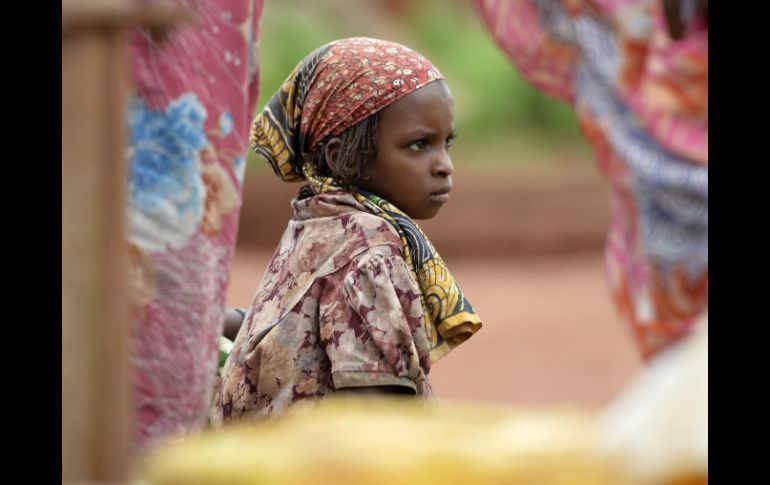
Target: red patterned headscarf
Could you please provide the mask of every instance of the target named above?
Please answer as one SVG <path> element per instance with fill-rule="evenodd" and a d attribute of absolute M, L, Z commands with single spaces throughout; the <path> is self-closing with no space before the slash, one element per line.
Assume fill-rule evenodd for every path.
<path fill-rule="evenodd" d="M 357 37 L 334 41 L 319 48 L 302 60 L 253 122 L 251 137 L 251 148 L 265 158 L 284 181 L 305 180 L 304 166 L 310 159 L 309 155 L 326 137 L 338 135 L 380 110 L 419 88 L 443 77 L 430 61 L 420 54 L 400 44 L 371 38 Z"/>

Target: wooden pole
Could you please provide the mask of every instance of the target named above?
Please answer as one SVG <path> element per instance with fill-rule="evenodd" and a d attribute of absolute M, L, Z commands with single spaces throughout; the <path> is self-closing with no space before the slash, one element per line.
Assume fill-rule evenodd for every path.
<path fill-rule="evenodd" d="M 186 16 L 155 9 L 136 9 L 114 0 L 84 1 L 62 1 L 62 481 L 121 481 L 126 479 L 127 459 L 131 421 L 130 383 L 128 355 L 130 338 L 127 314 L 127 257 L 125 249 L 125 170 L 124 119 L 129 90 L 127 39 L 128 28 L 141 23 L 160 29 L 170 26 L 173 20 L 185 20 Z"/>

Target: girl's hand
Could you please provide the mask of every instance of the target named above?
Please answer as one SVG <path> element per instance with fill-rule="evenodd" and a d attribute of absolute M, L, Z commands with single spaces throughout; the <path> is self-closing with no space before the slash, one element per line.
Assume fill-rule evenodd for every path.
<path fill-rule="evenodd" d="M 225 324 L 223 332 L 223 336 L 232 341 L 234 341 L 242 324 L 245 317 L 245 310 L 238 308 L 227 308 L 225 315 Z"/>

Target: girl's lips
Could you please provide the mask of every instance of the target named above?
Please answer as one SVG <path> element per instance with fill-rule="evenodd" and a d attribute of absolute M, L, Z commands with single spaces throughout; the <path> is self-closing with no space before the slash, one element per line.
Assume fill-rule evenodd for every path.
<path fill-rule="evenodd" d="M 449 199 L 449 192 L 444 192 L 440 193 L 434 193 L 429 196 L 433 200 L 444 203 L 448 201 Z"/>

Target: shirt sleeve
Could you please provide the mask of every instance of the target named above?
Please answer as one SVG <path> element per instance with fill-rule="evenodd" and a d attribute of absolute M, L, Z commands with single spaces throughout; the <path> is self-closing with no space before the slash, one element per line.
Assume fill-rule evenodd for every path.
<path fill-rule="evenodd" d="M 417 393 L 429 370 L 428 341 L 422 322 L 423 310 L 419 288 L 401 255 L 386 247 L 368 250 L 351 261 L 337 278 L 338 284 L 331 284 L 322 298 L 319 328 L 321 340 L 332 366 L 332 380 L 336 389 L 360 387 L 397 385 L 410 388 Z"/>

